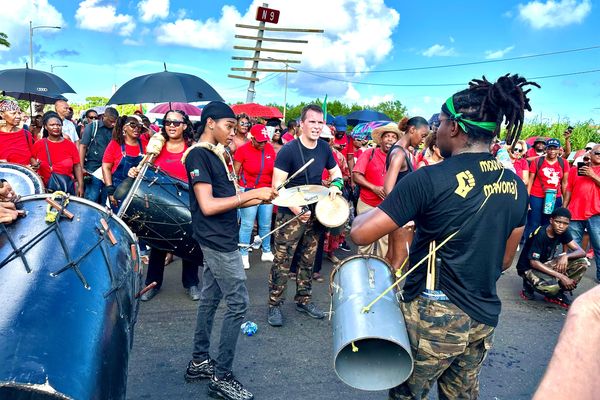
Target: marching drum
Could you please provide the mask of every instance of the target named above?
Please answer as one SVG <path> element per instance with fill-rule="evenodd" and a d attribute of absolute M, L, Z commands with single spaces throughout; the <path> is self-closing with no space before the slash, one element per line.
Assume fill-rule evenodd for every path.
<path fill-rule="evenodd" d="M 17 195 L 22 196 L 44 193 L 44 185 L 40 176 L 30 168 L 18 164 L 8 163 L 0 163 L 0 179 L 5 179 L 11 186 L 13 190 Z"/>
<path fill-rule="evenodd" d="M 168 175 L 155 166 L 149 166 L 137 190 L 133 195 L 132 200 L 122 217 L 139 239 L 145 241 L 150 247 L 169 252 L 181 257 L 195 261 L 202 259 L 201 251 L 198 244 L 193 238 L 192 220 L 189 199 L 188 184 Z M 128 179 L 120 185 L 115 193 L 116 198 L 124 198 L 134 180 Z"/>
<path fill-rule="evenodd" d="M 142 274 L 139 268 L 137 242 L 135 236 L 123 222 L 95 203 L 78 197 L 62 198 L 46 194 L 23 197 L 17 204 L 17 208 L 25 211 L 26 215 L 13 223 L 0 226 L 0 398 L 21 400 L 76 399 L 125 399 L 128 359 L 133 340 L 133 331 L 139 304 L 135 294 L 140 290 Z M 56 207 L 65 211 L 57 216 Z M 55 208 L 50 208 L 48 201 L 53 202 Z"/>
<path fill-rule="evenodd" d="M 389 292 L 365 313 L 363 309 L 394 283 L 394 274 L 390 266 L 384 259 L 375 256 L 357 255 L 345 259 L 331 274 L 330 294 L 332 294 L 334 367 L 335 371 L 342 381 L 355 388 L 372 391 L 389 389 L 399 385 L 409 378 L 413 369 L 413 361 L 410 344 L 404 318 L 399 305 L 395 289 Z"/>

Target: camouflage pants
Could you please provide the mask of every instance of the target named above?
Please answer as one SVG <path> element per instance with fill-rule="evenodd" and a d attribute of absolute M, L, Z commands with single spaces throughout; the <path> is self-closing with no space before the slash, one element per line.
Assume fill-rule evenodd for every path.
<path fill-rule="evenodd" d="M 309 302 L 311 297 L 313 267 L 318 245 L 319 237 L 324 228 L 312 216 L 306 224 L 296 219 L 274 234 L 274 261 L 270 271 L 269 280 L 269 305 L 273 306 L 282 304 L 285 298 L 285 291 L 290 268 L 290 264 L 297 246 L 301 246 L 298 250 L 300 257 L 297 270 L 295 302 L 304 304 Z M 279 226 L 293 218 L 293 215 L 278 212 L 276 217 L 275 226 Z"/>
<path fill-rule="evenodd" d="M 555 297 L 561 290 L 558 279 L 535 269 L 530 269 L 525 272 L 523 276 L 533 287 L 538 292 L 549 297 Z M 587 259 L 584 257 L 570 261 L 567 266 L 566 274 L 569 278 L 574 280 L 578 284 L 582 277 L 585 273 L 588 265 Z"/>
<path fill-rule="evenodd" d="M 434 382 L 438 382 L 438 396 L 439 400 L 452 399 L 477 399 L 479 391 L 479 374 L 483 362 L 492 344 L 494 327 L 473 320 L 455 305 L 449 301 L 437 301 L 419 297 L 412 301 L 401 305 L 405 318 L 414 361 L 414 371 L 405 383 L 390 390 L 389 399 L 417 400 L 428 398 L 428 394 Z"/>

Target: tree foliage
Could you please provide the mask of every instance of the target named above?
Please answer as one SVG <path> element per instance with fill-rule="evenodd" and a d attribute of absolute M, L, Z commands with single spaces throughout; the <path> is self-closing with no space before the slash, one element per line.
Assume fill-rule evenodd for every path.
<path fill-rule="evenodd" d="M 6 39 L 8 39 L 8 37 L 5 33 L 1 32 L 0 33 L 0 46 L 2 46 L 10 48 L 10 42 Z"/>

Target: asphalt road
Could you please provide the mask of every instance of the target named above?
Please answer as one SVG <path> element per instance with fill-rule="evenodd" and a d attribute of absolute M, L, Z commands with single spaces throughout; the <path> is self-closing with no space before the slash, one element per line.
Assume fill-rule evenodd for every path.
<path fill-rule="evenodd" d="M 388 398 L 386 392 L 365 392 L 346 386 L 336 375 L 332 365 L 332 336 L 331 321 L 315 320 L 297 312 L 292 301 L 295 290 L 295 282 L 288 286 L 287 301 L 283 307 L 285 326 L 276 329 L 267 324 L 267 278 L 270 265 L 261 262 L 257 253 L 250 256 L 252 267 L 247 273 L 251 305 L 246 318 L 258 324 L 258 333 L 253 337 L 240 336 L 234 366 L 234 374 L 258 399 L 293 400 L 328 399 L 364 400 Z M 196 318 L 196 304 L 186 296 L 181 285 L 181 265 L 178 259 L 166 268 L 165 279 L 161 292 L 152 300 L 142 304 L 135 330 L 135 339 L 129 363 L 127 398 L 131 400 L 154 399 L 208 399 L 206 382 L 186 384 L 182 376 L 191 357 L 192 341 Z M 542 300 L 524 301 L 519 296 L 521 281 L 513 267 L 499 279 L 498 291 L 503 303 L 500 322 L 496 330 L 494 346 L 486 360 L 481 375 L 480 399 L 503 400 L 530 399 L 543 374 L 565 319 L 565 310 Z M 329 309 L 329 297 L 326 283 L 313 283 L 313 300 L 323 309 Z M 594 285 L 592 264 L 574 295 L 580 294 Z M 223 309 L 222 304 L 217 313 L 212 341 L 217 344 Z M 331 272 L 331 263 L 324 261 L 324 274 Z M 352 254 L 338 251 L 340 258 Z"/>

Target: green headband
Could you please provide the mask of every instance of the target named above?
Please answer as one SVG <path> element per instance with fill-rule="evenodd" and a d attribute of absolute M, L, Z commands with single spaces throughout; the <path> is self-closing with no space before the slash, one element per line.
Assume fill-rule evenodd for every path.
<path fill-rule="evenodd" d="M 445 106 L 449 112 L 451 119 L 457 122 L 466 134 L 468 131 L 466 124 L 475 126 L 484 130 L 492 132 L 496 131 L 497 125 L 495 122 L 484 122 L 474 121 L 464 118 L 462 113 L 456 113 L 453 102 L 453 98 L 452 96 L 447 99 Z"/>

